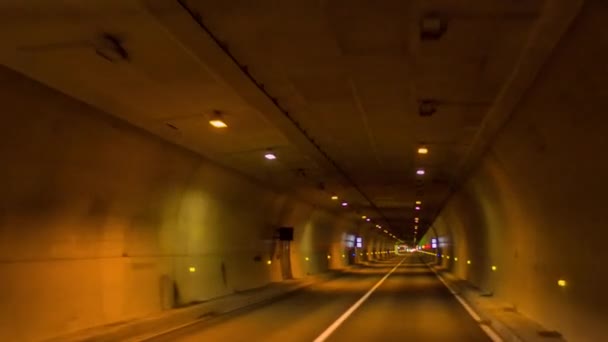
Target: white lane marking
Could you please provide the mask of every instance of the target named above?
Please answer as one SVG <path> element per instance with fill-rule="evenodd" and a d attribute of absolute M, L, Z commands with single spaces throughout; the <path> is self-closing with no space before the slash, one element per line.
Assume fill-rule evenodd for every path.
<path fill-rule="evenodd" d="M 451 287 L 443 278 L 442 276 L 431 267 L 427 265 L 435 274 L 438 279 L 442 282 L 455 297 L 458 301 L 475 321 L 478 322 L 480 327 L 493 342 L 505 342 L 491 327 L 486 324 L 481 323 L 482 319 L 464 299 L 455 291 Z"/>
<path fill-rule="evenodd" d="M 406 258 L 404 258 L 381 279 L 363 296 L 345 312 L 333 323 L 320 335 L 313 342 L 322 342 L 326 340 L 350 315 L 356 311 L 381 284 L 401 265 Z"/>

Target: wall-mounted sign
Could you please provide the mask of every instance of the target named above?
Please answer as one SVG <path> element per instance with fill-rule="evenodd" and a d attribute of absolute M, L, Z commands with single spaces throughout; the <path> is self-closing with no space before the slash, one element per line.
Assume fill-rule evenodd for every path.
<path fill-rule="evenodd" d="M 347 234 L 345 238 L 345 245 L 348 249 L 349 248 L 355 247 L 355 236 L 353 235 Z"/>

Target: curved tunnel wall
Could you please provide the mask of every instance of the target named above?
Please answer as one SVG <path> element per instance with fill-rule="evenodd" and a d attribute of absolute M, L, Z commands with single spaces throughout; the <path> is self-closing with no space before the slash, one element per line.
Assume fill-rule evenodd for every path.
<path fill-rule="evenodd" d="M 608 107 L 607 79 L 608 37 L 602 27 L 608 12 L 604 3 L 591 1 L 586 3 L 580 15 L 539 75 L 536 81 L 489 149 L 480 164 L 467 181 L 450 199 L 433 226 L 438 236 L 444 240 L 443 253 L 451 258 L 440 258 L 440 262 L 454 273 L 513 305 L 521 312 L 537 321 L 547 328 L 561 332 L 566 339 L 574 341 L 604 341 L 608 333 L 605 323 L 608 316 L 608 297 L 605 292 L 608 275 L 606 271 L 608 231 L 605 226 L 608 165 L 608 117 L 605 112 Z M 560 279 L 566 280 L 566 287 L 557 286 Z M 429 240 L 434 234 L 431 229 L 424 239 Z"/>
<path fill-rule="evenodd" d="M 347 258 L 342 258 L 344 233 L 356 234 L 360 228 L 355 223 L 284 194 L 273 191 L 236 173 L 215 165 L 187 151 L 168 143 L 6 69 L 0 68 L 3 133 L 0 137 L 2 164 L 0 168 L 0 304 L 0 340 L 38 340 L 81 329 L 145 316 L 177 305 L 204 300 L 259 286 L 283 279 L 274 233 L 278 226 L 295 226 L 295 237 L 291 253 L 292 275 L 299 277 L 345 266 Z"/>

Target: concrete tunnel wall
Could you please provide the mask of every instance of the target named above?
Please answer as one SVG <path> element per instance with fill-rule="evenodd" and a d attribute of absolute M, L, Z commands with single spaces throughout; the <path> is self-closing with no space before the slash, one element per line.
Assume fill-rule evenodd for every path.
<path fill-rule="evenodd" d="M 424 240 L 438 236 L 442 241 L 443 254 L 452 257 L 438 260 L 455 274 L 516 307 L 518 311 L 542 324 L 545 328 L 559 331 L 569 341 L 601 341 L 607 338 L 608 300 L 606 285 L 608 278 L 605 262 L 608 258 L 606 217 L 608 162 L 606 157 L 608 149 L 608 93 L 606 83 L 608 79 L 608 36 L 605 29 L 608 7 L 600 1 L 586 3 L 580 15 L 544 67 L 534 84 L 489 149 L 480 164 L 467 181 L 450 199 Z M 566 280 L 566 287 L 558 287 L 558 279 Z"/>
<path fill-rule="evenodd" d="M 0 99 L 4 132 L 0 137 L 2 164 L 0 168 L 0 301 L 0 341 L 27 341 L 38 340 L 85 328 L 138 318 L 181 304 L 204 300 L 282 280 L 279 252 L 273 236 L 278 226 L 295 226 L 291 257 L 292 273 L 295 278 L 345 266 L 344 233 L 363 234 L 370 245 L 388 241 L 346 219 L 250 180 L 236 173 L 213 164 L 192 153 L 153 136 L 0 66 Z M 178 303 L 174 303 L 174 285 L 178 292 Z"/>

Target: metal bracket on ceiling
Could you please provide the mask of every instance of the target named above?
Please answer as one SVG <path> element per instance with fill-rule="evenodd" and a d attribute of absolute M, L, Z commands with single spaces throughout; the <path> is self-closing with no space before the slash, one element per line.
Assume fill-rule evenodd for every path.
<path fill-rule="evenodd" d="M 101 57 L 105 59 L 110 62 L 114 63 L 122 61 L 129 61 L 130 57 L 128 52 L 124 46 L 122 39 L 113 34 L 107 33 L 102 33 L 101 38 L 97 43 L 95 48 L 95 52 Z"/>

